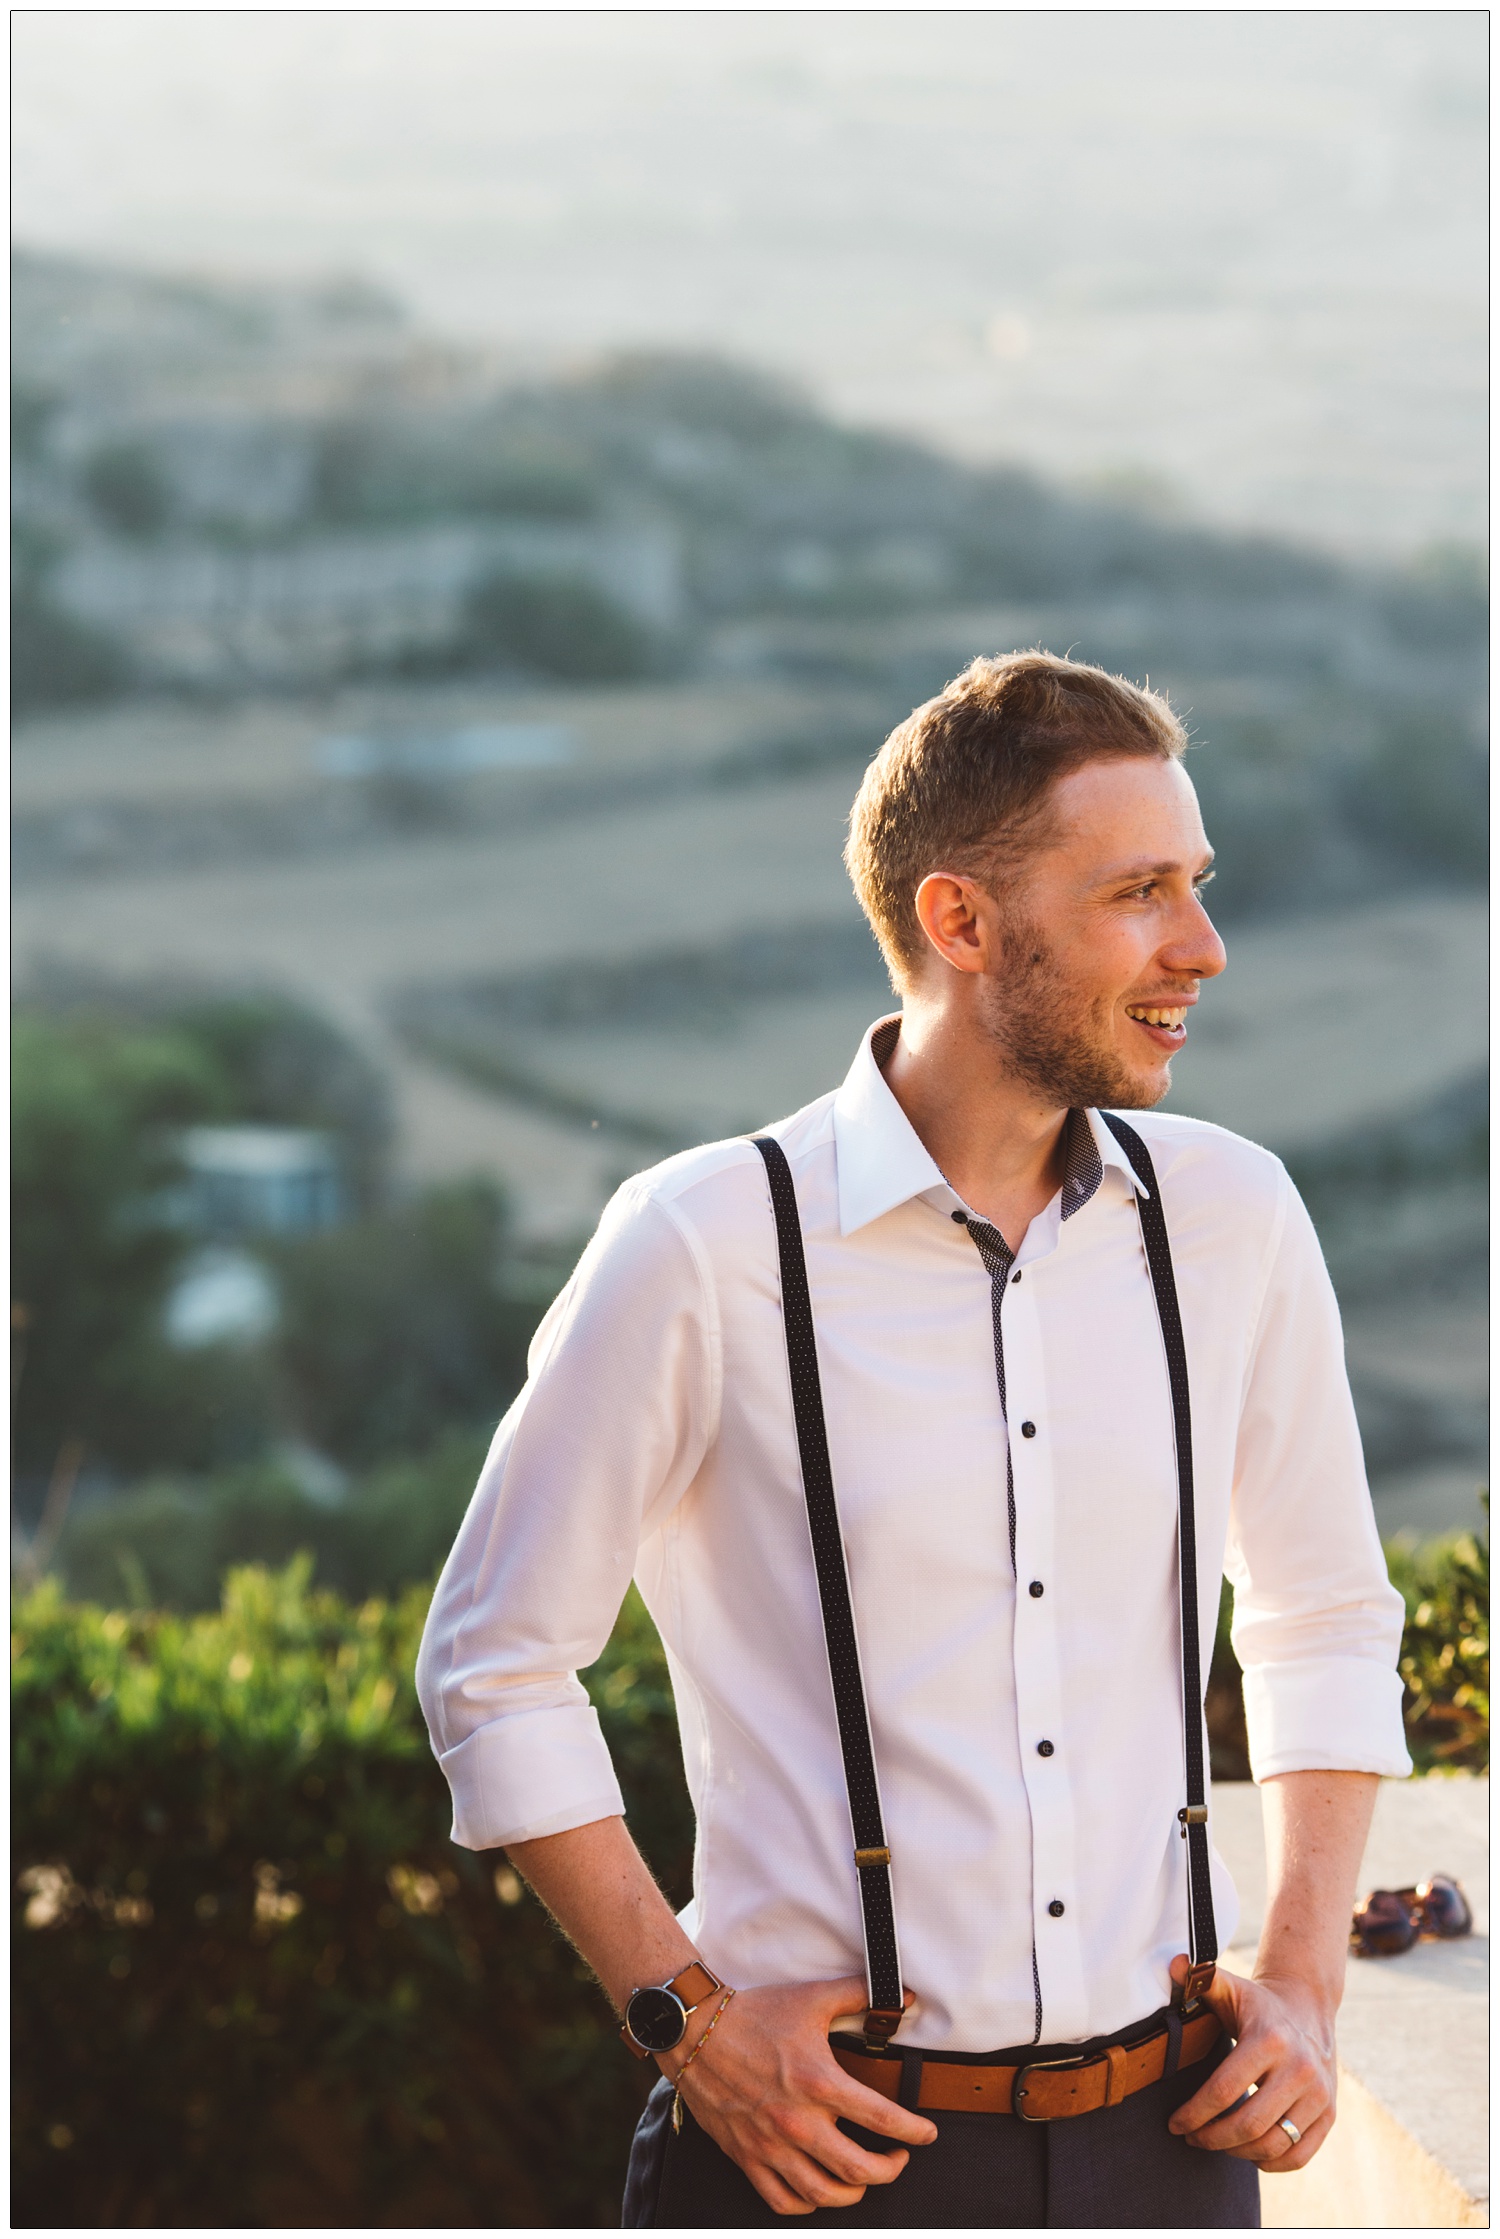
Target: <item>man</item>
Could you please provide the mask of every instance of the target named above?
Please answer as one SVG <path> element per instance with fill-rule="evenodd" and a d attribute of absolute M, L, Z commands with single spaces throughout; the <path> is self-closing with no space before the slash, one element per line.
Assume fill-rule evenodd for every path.
<path fill-rule="evenodd" d="M 885 743 L 855 801 L 847 861 L 903 1002 L 868 1035 L 842 1088 L 768 1131 L 788 1163 L 816 1339 L 801 1355 L 767 1187 L 776 1154 L 739 1140 L 686 1153 L 625 1184 L 535 1339 L 528 1386 L 503 1423 L 433 1606 L 418 1681 L 464 1845 L 506 1847 L 662 2069 L 631 2158 L 626 2223 L 732 2228 L 794 2215 L 896 2227 L 1255 2227 L 1259 2172 L 1302 2167 L 1333 2123 L 1334 2038 L 1351 1902 L 1378 1775 L 1407 1772 L 1395 1661 L 1402 1615 L 1373 1528 L 1332 1293 L 1308 1219 L 1278 1160 L 1212 1125 L 1155 1114 L 1200 986 L 1226 959 L 1200 898 L 1212 864 L 1175 719 L 1160 698 L 1083 665 L 1036 653 L 977 662 Z M 1221 1567 L 1233 1579 L 1253 1765 L 1264 1786 L 1271 1894 L 1253 1981 L 1190 1964 L 1189 1872 L 1205 1813 L 1190 1793 L 1202 1695 L 1183 1724 L 1192 1610 L 1211 1641 Z M 575 1674 L 600 1654 L 633 1573 L 668 1650 L 698 1831 L 694 1902 L 675 1919 L 631 1842 L 602 1738 Z M 792 1407 L 814 1352 L 858 1646 L 858 1673 L 822 1623 L 838 1588 L 813 1561 L 809 1440 Z M 866 1711 L 880 1839 L 851 1859 L 852 1749 Z M 1159 1199 L 1180 1310 L 1182 1369 L 1143 1239 Z M 896 1940 L 859 1973 L 873 1887 L 890 1891 Z M 877 2015 L 876 1967 L 906 1984 L 904 2018 Z M 1216 1858 L 1211 1903 L 1227 1942 L 1236 1900 Z"/>

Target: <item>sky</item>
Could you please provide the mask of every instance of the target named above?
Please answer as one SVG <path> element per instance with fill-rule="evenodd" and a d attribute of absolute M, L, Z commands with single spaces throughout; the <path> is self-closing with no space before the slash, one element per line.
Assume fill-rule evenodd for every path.
<path fill-rule="evenodd" d="M 359 273 L 390 287 L 428 327 L 563 361 L 628 344 L 707 348 L 793 374 L 843 417 L 908 428 L 967 455 L 1019 459 L 1072 482 L 1134 489 L 1161 505 L 1376 556 L 1482 537 L 1485 518 L 1486 18 L 1481 10 L 483 11 L 21 10 L 13 15 L 13 235 L 24 246 L 220 274 Z"/>

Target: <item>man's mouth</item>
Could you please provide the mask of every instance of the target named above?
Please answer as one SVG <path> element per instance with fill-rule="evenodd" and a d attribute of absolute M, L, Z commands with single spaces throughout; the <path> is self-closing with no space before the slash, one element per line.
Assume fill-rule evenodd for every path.
<path fill-rule="evenodd" d="M 1134 1005 L 1126 1007 L 1126 1014 L 1136 1022 L 1158 1033 L 1171 1044 L 1179 1044 L 1185 1040 L 1186 1029 L 1185 1025 L 1187 1006 L 1154 1006 Z"/>

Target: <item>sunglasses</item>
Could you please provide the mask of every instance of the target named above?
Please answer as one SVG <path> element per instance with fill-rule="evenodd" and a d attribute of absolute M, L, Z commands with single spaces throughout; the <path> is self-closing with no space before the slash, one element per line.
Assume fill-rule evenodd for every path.
<path fill-rule="evenodd" d="M 1351 1949 L 1358 1956 L 1392 1956 L 1407 1950 L 1422 1936 L 1449 1940 L 1467 1935 L 1472 1929 L 1472 1913 L 1461 1886 L 1450 1876 L 1436 1875 L 1427 1883 L 1398 1890 L 1375 1890 L 1359 1900 L 1354 1913 L 1350 1939 Z"/>

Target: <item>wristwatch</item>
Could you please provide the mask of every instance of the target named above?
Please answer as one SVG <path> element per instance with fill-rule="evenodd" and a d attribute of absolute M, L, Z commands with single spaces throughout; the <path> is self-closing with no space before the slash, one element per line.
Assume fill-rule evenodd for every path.
<path fill-rule="evenodd" d="M 703 1963 L 695 1961 L 665 1984 L 635 1988 L 626 2004 L 621 2030 L 623 2040 L 639 2059 L 672 2050 L 684 2037 L 689 2014 L 725 1986 Z"/>

